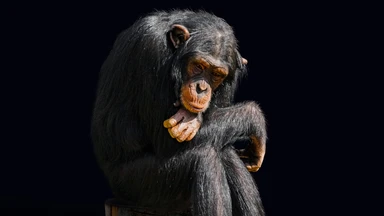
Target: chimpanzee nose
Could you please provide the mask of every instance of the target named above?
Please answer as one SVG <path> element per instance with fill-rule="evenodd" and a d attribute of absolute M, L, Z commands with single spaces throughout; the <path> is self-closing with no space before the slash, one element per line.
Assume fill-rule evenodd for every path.
<path fill-rule="evenodd" d="M 199 81 L 201 82 L 198 82 L 196 86 L 196 90 L 197 94 L 199 94 L 203 93 L 207 90 L 207 86 L 206 82 L 202 81 Z"/>

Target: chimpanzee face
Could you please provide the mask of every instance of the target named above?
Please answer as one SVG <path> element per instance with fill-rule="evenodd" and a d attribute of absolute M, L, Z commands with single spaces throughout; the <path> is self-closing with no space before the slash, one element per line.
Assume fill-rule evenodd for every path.
<path fill-rule="evenodd" d="M 219 34 L 214 35 L 214 32 L 211 33 L 212 38 L 205 40 L 203 44 L 204 52 L 197 52 L 192 56 L 187 59 L 185 68 L 183 70 L 183 83 L 180 90 L 180 102 L 190 112 L 195 113 L 204 112 L 209 106 L 213 93 L 223 82 L 229 74 L 229 64 L 227 59 L 229 54 L 226 50 L 234 51 L 225 47 L 225 40 L 223 36 Z M 170 39 L 173 44 L 174 48 L 178 48 L 179 46 L 190 38 L 190 34 L 187 28 L 181 25 L 174 25 L 170 33 Z M 246 64 L 248 61 L 242 58 L 242 64 Z"/>
<path fill-rule="evenodd" d="M 228 74 L 228 67 L 221 61 L 212 57 L 208 56 L 200 57 L 193 57 L 189 59 L 186 71 L 187 72 L 186 79 L 183 84 L 181 88 L 180 100 L 184 107 L 191 112 L 196 113 L 200 112 L 204 112 L 209 106 L 210 101 L 212 96 L 212 92 L 224 81 Z"/>

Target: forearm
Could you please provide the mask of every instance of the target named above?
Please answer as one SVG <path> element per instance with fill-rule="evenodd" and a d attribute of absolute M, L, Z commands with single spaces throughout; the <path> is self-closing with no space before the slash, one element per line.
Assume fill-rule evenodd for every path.
<path fill-rule="evenodd" d="M 257 137 L 261 143 L 265 143 L 266 137 L 265 121 L 263 113 L 256 103 L 252 102 L 248 102 L 246 103 L 240 103 L 230 107 L 214 109 L 204 115 L 202 126 L 195 138 L 195 142 L 208 141 L 212 140 L 212 142 L 221 143 L 224 145 L 231 143 L 239 139 L 246 138 L 253 136 Z"/>

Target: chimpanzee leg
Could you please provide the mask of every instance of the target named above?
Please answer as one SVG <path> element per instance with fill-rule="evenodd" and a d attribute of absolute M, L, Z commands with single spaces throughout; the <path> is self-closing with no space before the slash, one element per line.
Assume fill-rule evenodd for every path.
<path fill-rule="evenodd" d="M 264 212 L 260 196 L 256 185 L 253 178 L 250 173 L 245 167 L 243 162 L 239 158 L 234 149 L 230 147 L 227 147 L 223 149 L 221 158 L 225 167 L 226 176 L 230 188 L 232 200 L 232 207 L 233 215 L 250 216 L 263 216 Z"/>
<path fill-rule="evenodd" d="M 199 162 L 201 165 L 195 174 L 196 179 L 194 182 L 192 193 L 193 200 L 192 201 L 194 215 L 205 216 L 209 215 L 210 216 L 232 216 L 232 208 L 230 191 L 227 180 L 226 175 L 220 156 L 213 147 L 202 147 L 205 149 L 199 153 Z M 201 151 L 201 148 L 195 150 L 197 151 Z"/>
<path fill-rule="evenodd" d="M 230 192 L 223 166 L 219 156 L 215 149 L 209 146 L 198 145 L 194 146 L 190 145 L 186 145 L 186 147 L 170 158 L 164 159 L 160 159 L 153 155 L 146 155 L 134 160 L 114 169 L 113 178 L 110 179 L 112 189 L 116 192 L 116 196 L 132 202 L 138 206 L 153 208 L 162 211 L 183 210 L 188 208 L 192 205 L 193 215 L 228 216 L 232 215 L 231 210 L 231 203 Z"/>
<path fill-rule="evenodd" d="M 182 161 L 183 156 L 170 158 L 166 161 L 162 160 L 151 154 L 144 155 L 146 156 L 139 157 L 122 165 L 115 169 L 110 180 L 110 184 L 115 196 L 131 203 L 133 206 L 144 207 L 162 212 L 177 210 L 186 210 L 190 205 L 189 201 L 190 197 L 190 177 L 193 164 L 188 164 Z"/>

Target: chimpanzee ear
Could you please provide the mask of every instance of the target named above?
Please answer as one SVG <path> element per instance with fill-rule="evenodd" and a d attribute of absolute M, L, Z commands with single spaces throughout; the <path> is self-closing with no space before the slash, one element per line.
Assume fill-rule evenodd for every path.
<path fill-rule="evenodd" d="M 241 59 L 243 64 L 246 65 L 247 65 L 248 61 L 247 59 L 243 58 Z"/>
<path fill-rule="evenodd" d="M 172 27 L 169 35 L 170 39 L 171 40 L 174 47 L 177 48 L 183 43 L 189 39 L 190 35 L 189 31 L 188 30 L 185 26 L 177 24 L 173 25 Z"/>
<path fill-rule="evenodd" d="M 248 64 L 248 60 L 242 57 L 238 51 L 236 51 L 237 55 L 237 62 L 240 67 L 241 68 L 247 65 Z"/>

